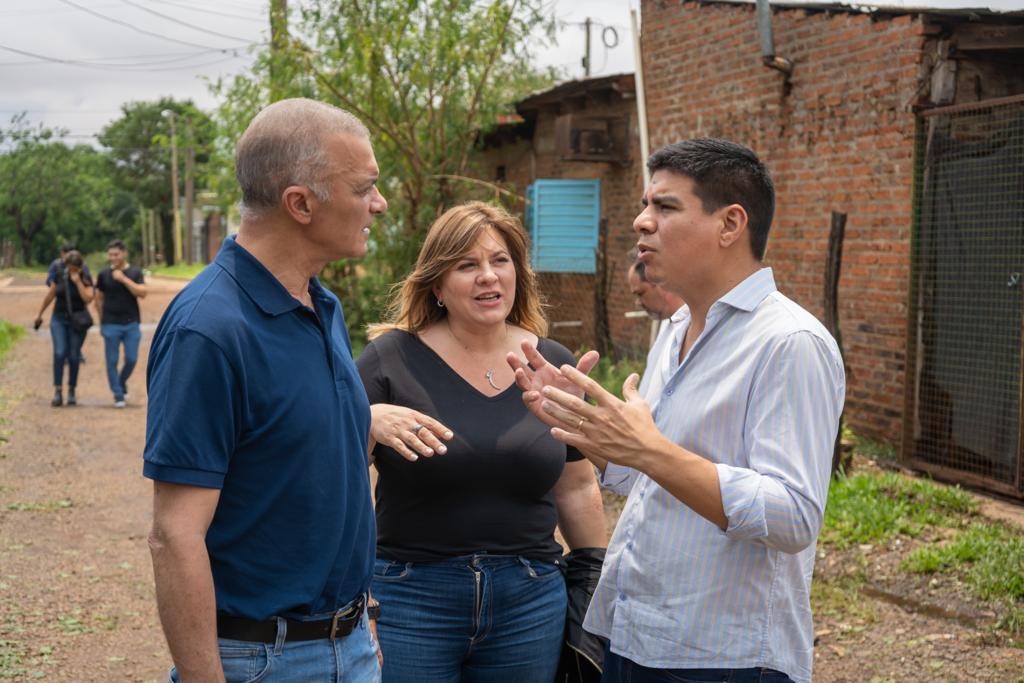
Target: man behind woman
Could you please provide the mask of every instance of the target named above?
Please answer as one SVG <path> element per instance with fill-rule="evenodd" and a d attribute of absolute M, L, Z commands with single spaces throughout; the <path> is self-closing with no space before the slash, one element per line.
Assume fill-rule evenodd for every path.
<path fill-rule="evenodd" d="M 519 222 L 497 207 L 475 202 L 449 209 L 430 228 L 412 273 L 393 295 L 388 322 L 370 327 L 371 342 L 357 361 L 372 406 L 371 457 L 379 472 L 376 494 L 378 540 L 373 592 L 383 609 L 377 627 L 384 657 L 384 681 L 551 681 L 557 668 L 566 614 L 566 587 L 558 564 L 562 549 L 553 536 L 557 524 L 571 549 L 606 546 L 601 498 L 591 465 L 575 450 L 557 443 L 542 423 L 527 412 L 505 356 L 520 353 L 522 341 L 530 341 L 555 366 L 574 362 L 571 352 L 548 338 L 534 275 L 528 264 L 526 238 Z"/>

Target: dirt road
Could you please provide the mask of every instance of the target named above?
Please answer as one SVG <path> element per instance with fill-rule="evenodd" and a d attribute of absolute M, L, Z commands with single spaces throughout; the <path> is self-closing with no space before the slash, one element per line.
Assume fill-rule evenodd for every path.
<path fill-rule="evenodd" d="M 144 334 L 137 374 L 132 378 L 127 409 L 115 410 L 106 383 L 101 339 L 95 327 L 88 336 L 79 385 L 79 407 L 51 409 L 51 348 L 47 328 L 26 334 L 0 369 L 0 679 L 74 681 L 164 681 L 170 660 L 157 620 L 146 537 L 150 518 L 150 483 L 140 476 L 145 424 L 144 367 L 155 323 L 182 282 L 151 280 L 151 293 L 142 304 Z M 816 605 L 815 680 L 827 683 L 847 681 L 1024 681 L 1024 652 L 1005 643 L 982 627 L 959 618 L 953 605 L 944 610 L 856 592 L 835 596 Z M 43 296 L 42 278 L 0 278 L 0 318 L 30 326 Z M 925 578 L 923 587 L 893 589 L 895 593 L 927 594 L 931 589 Z M 819 559 L 819 570 L 828 573 L 832 557 Z M 957 594 L 942 586 L 935 602 Z M 609 520 L 613 525 L 616 507 L 608 505 Z"/>
<path fill-rule="evenodd" d="M 155 324 L 169 301 L 185 283 L 171 280 L 150 280 L 150 295 L 142 302 L 143 336 L 139 365 L 129 385 L 128 408 L 118 411 L 107 388 L 102 341 L 97 328 L 90 330 L 83 350 L 87 360 L 80 370 L 77 407 L 52 408 L 51 346 L 47 326 L 34 333 L 29 327 L 45 292 L 41 278 L 18 277 L 0 289 L 0 317 L 23 325 L 30 329 L 0 368 L 0 580 L 0 678 L 43 678 L 61 681 L 165 681 L 169 658 L 157 621 L 146 537 L 150 518 L 150 484 L 140 476 L 145 423 L 145 363 Z"/>

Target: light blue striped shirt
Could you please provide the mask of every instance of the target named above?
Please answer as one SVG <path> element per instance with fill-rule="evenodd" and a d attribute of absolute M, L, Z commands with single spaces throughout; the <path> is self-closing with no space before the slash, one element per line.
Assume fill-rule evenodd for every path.
<path fill-rule="evenodd" d="M 680 309 L 660 334 L 645 374 L 644 392 L 659 430 L 673 442 L 716 463 L 728 529 L 724 531 L 690 509 L 644 474 L 609 463 L 601 483 L 629 497 L 609 544 L 600 582 L 585 619 L 586 630 L 609 638 L 613 652 L 653 668 L 734 668 L 765 667 L 783 671 L 796 681 L 811 681 L 813 630 L 809 599 L 816 543 L 827 498 L 832 452 L 845 394 L 845 375 L 836 343 L 817 319 L 777 291 L 771 270 L 765 267 L 743 281 L 711 306 L 704 331 L 679 364 L 679 349 L 689 322 L 689 308 Z"/>

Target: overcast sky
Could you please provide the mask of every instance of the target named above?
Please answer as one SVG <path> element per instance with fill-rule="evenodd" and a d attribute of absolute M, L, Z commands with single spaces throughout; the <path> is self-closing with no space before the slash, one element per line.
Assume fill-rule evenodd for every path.
<path fill-rule="evenodd" d="M 70 130 L 70 140 L 87 142 L 106 124 L 119 116 L 119 106 L 126 101 L 156 99 L 163 95 L 192 99 L 203 109 L 216 105 L 203 79 L 230 75 L 244 69 L 250 60 L 250 46 L 267 40 L 267 0 L 0 0 L 0 125 L 6 125 L 12 115 L 27 109 L 29 120 Z M 558 45 L 540 52 L 540 64 L 561 67 L 569 78 L 583 77 L 580 60 L 584 49 L 583 19 L 592 17 L 592 76 L 632 71 L 634 65 L 629 9 L 639 5 L 639 0 L 552 0 L 552 11 L 564 24 L 558 35 Z M 987 6 L 999 9 L 1024 9 L 1024 0 L 946 0 L 914 1 L 888 0 L 871 4 L 944 7 Z M 288 0 L 293 7 L 301 0 Z"/>

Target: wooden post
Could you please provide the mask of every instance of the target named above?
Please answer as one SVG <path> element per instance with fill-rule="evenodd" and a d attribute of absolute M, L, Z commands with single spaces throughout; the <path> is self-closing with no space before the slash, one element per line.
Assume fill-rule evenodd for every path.
<path fill-rule="evenodd" d="M 146 209 L 139 203 L 136 221 L 141 233 L 141 253 L 139 256 L 140 263 L 144 267 L 148 265 L 149 251 L 148 226 L 148 218 Z"/>
<path fill-rule="evenodd" d="M 185 156 L 184 181 L 185 182 L 184 195 L 185 204 L 183 225 L 185 237 L 185 246 L 184 250 L 185 260 L 188 264 L 192 264 L 199 259 L 199 255 L 194 253 L 195 249 L 194 208 L 194 156 L 193 132 L 190 118 L 186 116 L 186 140 L 187 144 Z"/>
<path fill-rule="evenodd" d="M 838 312 L 838 289 L 841 266 L 843 244 L 847 214 L 834 211 L 831 214 L 831 223 L 829 236 L 824 288 L 824 306 L 825 326 L 835 339 L 842 358 L 844 354 Z M 835 442 L 832 463 L 832 473 L 834 477 L 840 470 L 846 471 L 850 460 L 843 456 L 842 443 L 843 419 L 841 415 Z"/>

